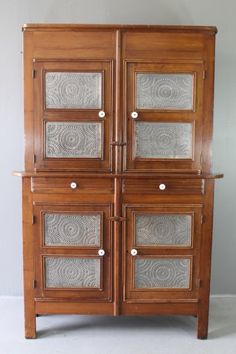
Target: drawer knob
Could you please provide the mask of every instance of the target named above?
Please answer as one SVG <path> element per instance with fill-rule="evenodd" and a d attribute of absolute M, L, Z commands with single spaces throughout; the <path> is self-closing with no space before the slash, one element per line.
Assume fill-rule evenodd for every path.
<path fill-rule="evenodd" d="M 138 118 L 138 113 L 136 112 L 132 112 L 131 115 L 132 118 L 134 119 Z"/>
<path fill-rule="evenodd" d="M 103 249 L 99 249 L 101 250 L 98 250 L 98 255 L 100 256 L 104 256 L 105 255 L 105 251 Z"/>
<path fill-rule="evenodd" d="M 164 190 L 166 189 L 166 185 L 164 184 L 160 184 L 159 187 L 159 189 L 163 191 Z"/>
<path fill-rule="evenodd" d="M 70 185 L 71 189 L 76 189 L 77 187 L 77 183 L 75 182 L 71 182 Z"/>
<path fill-rule="evenodd" d="M 138 252 L 137 249 L 132 249 L 131 251 L 131 255 L 134 256 L 136 256 Z"/>
<path fill-rule="evenodd" d="M 105 116 L 105 112 L 103 111 L 99 111 L 98 115 L 100 118 L 104 118 Z"/>

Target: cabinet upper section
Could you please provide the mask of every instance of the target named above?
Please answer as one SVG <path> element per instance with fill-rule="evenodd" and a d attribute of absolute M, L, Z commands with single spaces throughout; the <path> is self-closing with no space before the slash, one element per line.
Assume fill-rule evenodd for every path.
<path fill-rule="evenodd" d="M 158 26 L 66 25 L 24 25 L 25 133 L 26 140 L 25 167 L 26 171 L 63 171 L 140 172 L 182 172 L 189 173 L 210 172 L 211 164 L 211 152 L 213 99 L 215 27 Z"/>

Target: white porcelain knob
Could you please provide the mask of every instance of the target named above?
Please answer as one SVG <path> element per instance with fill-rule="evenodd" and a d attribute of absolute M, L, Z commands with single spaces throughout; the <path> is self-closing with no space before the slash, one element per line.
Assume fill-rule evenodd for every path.
<path fill-rule="evenodd" d="M 77 183 L 75 182 L 71 182 L 70 185 L 71 189 L 76 189 L 77 187 Z"/>
<path fill-rule="evenodd" d="M 104 118 L 105 116 L 105 112 L 103 111 L 99 111 L 98 115 L 99 115 L 100 118 Z"/>
<path fill-rule="evenodd" d="M 159 187 L 160 190 L 165 190 L 166 189 L 166 185 L 164 184 L 160 184 Z"/>
<path fill-rule="evenodd" d="M 98 250 L 98 255 L 100 256 L 104 256 L 105 255 L 105 251 L 103 249 L 99 249 L 101 250 Z"/>
<path fill-rule="evenodd" d="M 131 115 L 132 118 L 134 119 L 138 118 L 138 113 L 136 112 L 132 112 Z"/>
<path fill-rule="evenodd" d="M 137 253 L 137 249 L 132 249 L 131 251 L 131 255 L 134 256 L 136 256 L 138 252 Z"/>

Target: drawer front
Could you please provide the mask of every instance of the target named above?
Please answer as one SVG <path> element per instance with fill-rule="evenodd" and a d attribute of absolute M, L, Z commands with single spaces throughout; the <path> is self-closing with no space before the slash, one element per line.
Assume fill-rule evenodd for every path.
<path fill-rule="evenodd" d="M 71 177 L 66 178 L 60 177 L 53 178 L 47 177 L 31 177 L 31 191 L 37 193 L 44 193 L 48 194 L 57 193 L 73 193 L 80 194 L 87 193 L 95 194 L 93 193 L 102 194 L 109 194 L 113 192 L 113 180 L 108 178 L 80 178 L 82 177 L 76 178 Z"/>
<path fill-rule="evenodd" d="M 204 180 L 200 179 L 164 179 L 144 178 L 142 179 L 127 179 L 123 181 L 123 193 L 130 194 L 136 194 L 140 193 L 151 194 L 158 194 L 162 195 L 169 194 L 187 194 L 198 195 L 204 193 Z"/>

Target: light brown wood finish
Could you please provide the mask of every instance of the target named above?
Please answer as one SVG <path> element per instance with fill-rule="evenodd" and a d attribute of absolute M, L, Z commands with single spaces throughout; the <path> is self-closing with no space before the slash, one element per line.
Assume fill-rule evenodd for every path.
<path fill-rule="evenodd" d="M 123 185 L 123 189 L 124 193 L 131 194 L 138 194 L 145 193 L 145 195 L 150 194 L 154 195 L 158 194 L 161 196 L 165 195 L 182 194 L 186 195 L 187 193 L 192 195 L 196 194 L 204 194 L 204 184 L 205 186 L 204 180 L 198 179 L 171 179 L 167 177 L 165 178 L 150 178 L 128 179 L 124 180 Z M 162 190 L 160 188 L 163 183 L 166 189 Z"/>
<path fill-rule="evenodd" d="M 24 35 L 25 149 L 25 171 L 13 173 L 23 178 L 23 235 L 25 314 L 25 336 L 33 339 L 36 335 L 36 315 L 67 313 L 119 315 L 197 315 L 198 338 L 207 338 L 208 324 L 214 180 L 224 175 L 211 173 L 211 151 L 213 104 L 215 27 L 191 26 L 100 25 L 27 24 L 23 28 Z M 99 159 L 45 159 L 44 127 L 45 121 L 101 122 L 97 110 L 45 109 L 44 75 L 46 70 L 59 71 L 98 71 L 103 73 L 103 109 L 106 113 L 103 124 L 103 157 Z M 138 110 L 140 122 L 189 122 L 193 124 L 193 159 L 146 159 L 134 158 L 134 127 L 136 123 L 130 117 L 131 112 L 136 110 L 135 101 L 135 76 L 137 72 L 180 73 L 193 73 L 195 78 L 194 107 L 188 111 Z M 45 288 L 43 258 L 48 255 L 98 258 L 98 247 L 49 247 L 44 245 L 43 216 L 46 211 L 58 213 L 100 213 L 103 219 L 102 246 L 106 253 L 102 258 L 101 289 L 85 289 Z M 135 241 L 135 216 L 141 213 L 190 215 L 192 219 L 192 240 L 189 246 L 136 246 Z M 191 269 L 189 287 L 184 289 L 137 289 L 134 285 L 134 260 L 143 257 L 150 259 L 173 257 L 177 259 L 183 257 L 190 259 Z M 130 251 L 135 247 L 139 254 L 132 258 Z M 159 188 L 160 184 L 166 184 L 164 191 Z M 71 188 L 71 182 L 76 183 L 76 188 Z"/>
<path fill-rule="evenodd" d="M 33 283 L 35 279 L 34 247 L 32 237 L 33 232 L 32 231 L 32 195 L 33 194 L 29 193 L 30 187 L 30 178 L 23 178 L 22 188 L 23 214 L 23 258 L 24 280 L 24 299 L 25 321 L 25 338 L 36 338 L 36 316 L 35 309 L 34 292 Z"/>
<path fill-rule="evenodd" d="M 75 177 L 76 176 L 66 178 L 60 177 L 56 177 L 52 179 L 49 177 L 31 177 L 31 191 L 37 193 L 42 194 L 46 193 L 47 194 L 69 194 L 73 195 L 84 194 L 106 194 L 113 193 L 114 189 L 113 184 L 113 178 L 106 179 L 98 178 L 97 179 L 91 178 L 84 178 L 83 176 Z M 72 189 L 71 187 L 71 183 L 76 183 L 76 188 Z"/>
<path fill-rule="evenodd" d="M 218 29 L 214 26 L 189 26 L 179 25 L 177 26 L 173 25 L 167 26 L 169 25 L 146 25 L 124 24 L 73 24 L 43 24 L 29 23 L 23 25 L 22 30 L 25 31 L 45 31 L 49 32 L 60 31 L 83 31 L 92 30 L 96 32 L 100 29 L 109 30 L 119 29 L 120 30 L 139 31 L 143 31 L 152 32 L 150 31 L 159 32 L 172 32 L 177 33 L 182 32 L 186 33 L 191 32 L 203 33 L 206 32 L 210 34 L 216 34 Z"/>
<path fill-rule="evenodd" d="M 209 306 L 210 285 L 211 267 L 212 241 L 213 214 L 214 190 L 214 180 L 210 181 L 206 181 L 206 193 L 204 203 L 204 216 L 205 220 L 202 226 L 202 237 L 200 255 L 200 284 L 199 295 L 200 305 L 198 309 L 198 329 L 197 327 L 198 332 L 197 334 L 199 339 L 206 339 L 208 335 L 208 328 Z"/>
<path fill-rule="evenodd" d="M 183 179 L 221 179 L 224 175 L 221 173 L 207 173 L 195 174 L 177 173 L 175 174 L 166 172 L 164 173 L 138 173 L 140 174 L 132 173 L 126 173 L 125 176 L 126 180 L 131 178 L 134 179 L 156 177 L 154 178 Z M 29 171 L 13 171 L 13 176 L 24 177 L 50 177 L 51 175 L 50 171 L 41 172 Z M 75 171 L 62 172 L 60 171 L 55 171 L 53 176 L 58 177 L 67 177 L 71 178 L 76 177 L 80 177 L 85 178 L 94 177 L 94 174 L 88 173 L 79 173 Z M 96 173 L 96 177 L 109 178 L 120 177 L 124 177 L 124 174 L 120 173 Z"/>

